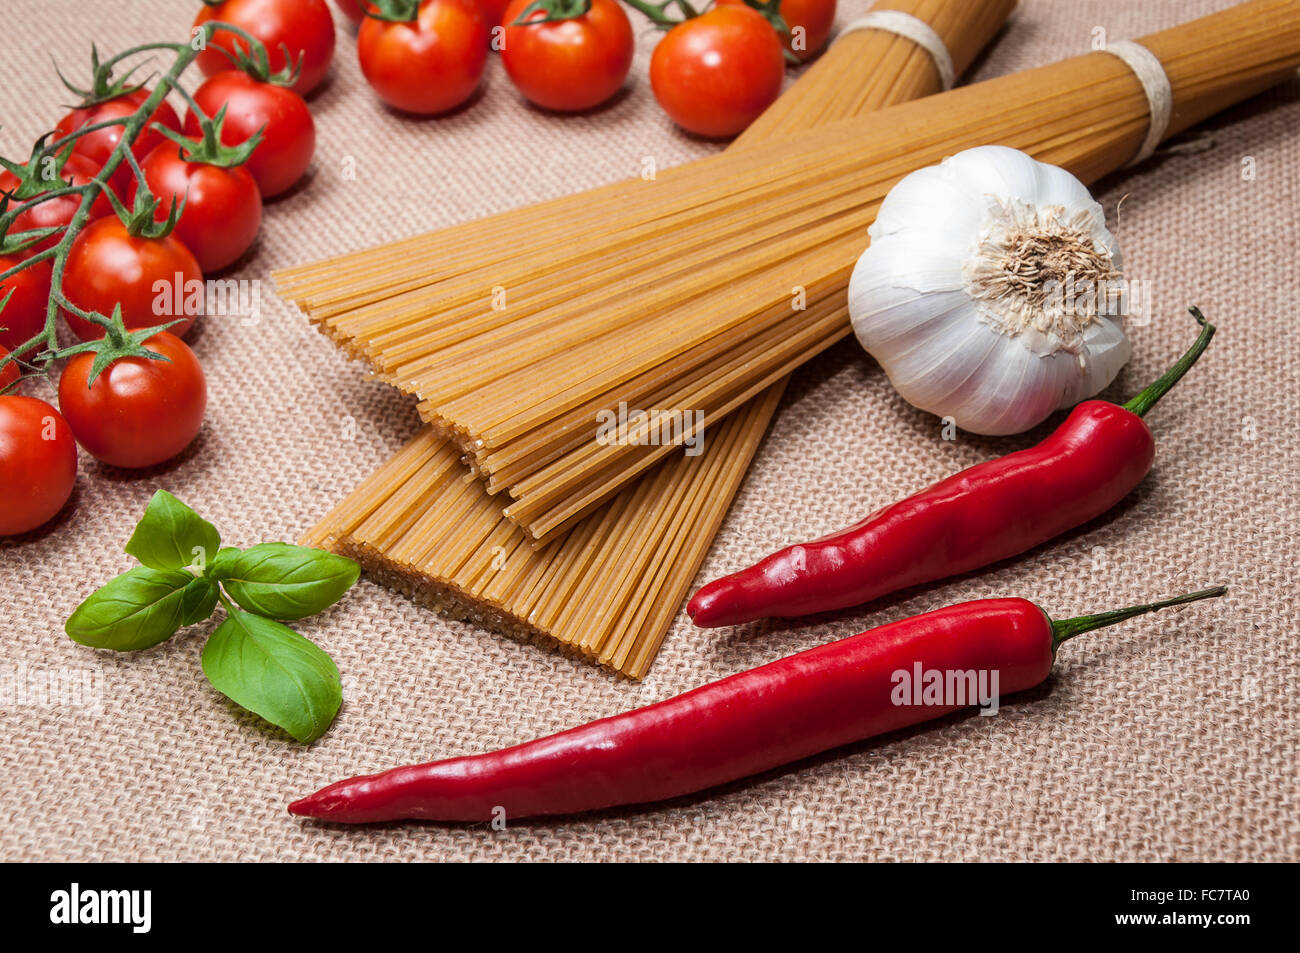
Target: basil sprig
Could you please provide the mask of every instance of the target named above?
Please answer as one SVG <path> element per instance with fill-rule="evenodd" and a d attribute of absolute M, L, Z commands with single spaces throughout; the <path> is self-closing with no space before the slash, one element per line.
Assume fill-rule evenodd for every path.
<path fill-rule="evenodd" d="M 164 642 L 183 628 L 209 619 L 220 602 L 227 616 L 205 643 L 201 660 L 205 675 L 219 692 L 307 744 L 326 732 L 342 703 L 341 682 L 337 666 L 321 648 L 276 620 L 297 620 L 321 612 L 337 602 L 359 578 L 359 567 L 351 560 L 326 552 L 284 543 L 265 543 L 246 549 L 222 548 L 218 530 L 170 493 L 157 491 L 125 549 L 142 564 L 106 583 L 76 609 L 65 625 L 68 636 L 83 646 L 134 652 Z"/>

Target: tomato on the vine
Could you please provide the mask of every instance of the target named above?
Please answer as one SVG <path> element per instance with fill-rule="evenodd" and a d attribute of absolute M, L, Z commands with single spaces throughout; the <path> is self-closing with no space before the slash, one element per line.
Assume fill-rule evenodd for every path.
<path fill-rule="evenodd" d="M 89 107 L 75 109 L 64 116 L 55 127 L 56 149 L 58 140 L 89 125 L 93 125 L 115 119 L 129 119 L 152 94 L 147 88 L 141 88 Z M 122 139 L 124 125 L 112 125 L 87 133 L 74 141 L 73 156 L 82 156 L 92 164 L 95 174 L 104 166 Z M 148 119 L 132 147 L 132 152 L 138 161 L 151 152 L 164 138 L 151 127 L 156 123 L 178 132 L 181 128 L 179 117 L 167 101 L 163 99 Z M 121 197 L 129 187 L 132 175 L 129 163 L 123 162 L 115 172 L 111 184 Z"/>
<path fill-rule="evenodd" d="M 807 61 L 824 47 L 832 29 L 837 9 L 837 0 L 780 0 L 778 11 L 790 32 L 785 34 L 778 34 L 785 49 L 800 61 Z M 730 6 L 749 5 L 746 0 L 715 0 L 716 6 Z"/>
<path fill-rule="evenodd" d="M 0 372 L 0 393 L 19 381 L 21 377 L 21 370 L 19 366 L 15 361 L 4 365 Z M 0 346 L 0 364 L 8 357 L 10 353 L 5 347 Z"/>
<path fill-rule="evenodd" d="M 534 0 L 513 0 L 503 13 L 506 28 L 501 56 L 503 64 L 514 85 L 530 101 L 545 108 L 558 111 L 577 111 L 592 108 L 606 101 L 620 89 L 632 64 L 634 49 L 634 36 L 628 19 L 617 0 L 592 0 L 587 12 L 576 18 L 514 25 Z M 544 20 L 548 12 L 539 8 L 529 15 L 529 21 Z"/>
<path fill-rule="evenodd" d="M 145 183 L 160 203 L 156 213 L 160 220 L 165 219 L 173 201 L 185 203 L 174 233 L 193 254 L 202 273 L 215 272 L 235 262 L 251 247 L 257 236 L 262 218 L 262 199 L 254 180 L 244 166 L 225 167 L 187 160 L 181 147 L 173 143 L 165 143 L 149 154 L 141 165 Z M 132 186 L 132 204 L 138 187 Z"/>
<path fill-rule="evenodd" d="M 93 353 L 75 354 L 66 365 L 59 380 L 59 403 L 78 443 L 98 460 L 114 466 L 136 469 L 155 465 L 176 457 L 195 439 L 201 427 L 207 402 L 206 380 L 201 366 L 190 348 L 174 334 L 162 331 L 144 341 L 142 346 L 167 360 L 124 356 L 112 362 L 92 383 L 88 383 L 95 357 Z"/>
<path fill-rule="evenodd" d="M 18 395 L 0 396 L 0 536 L 11 536 L 34 530 L 56 516 L 70 498 L 76 480 L 77 462 L 76 446 L 69 425 L 59 411 L 42 400 Z"/>
<path fill-rule="evenodd" d="M 0 303 L 13 292 L 0 311 L 0 345 L 12 352 L 41 332 L 45 324 L 52 274 L 52 264 L 47 260 L 32 264 L 0 282 Z M 0 256 L 0 274 L 20 264 L 22 260 L 16 256 Z"/>
<path fill-rule="evenodd" d="M 716 7 L 671 29 L 654 50 L 650 67 L 652 88 L 661 106 L 676 123 L 691 132 L 708 137 L 730 137 L 742 131 L 779 96 L 784 73 L 784 55 L 776 31 L 764 16 L 748 6 Z"/>
<path fill-rule="evenodd" d="M 421 0 L 416 20 L 408 23 L 366 18 L 358 34 L 358 50 L 361 69 L 369 85 L 386 104 L 406 112 L 429 115 L 446 112 L 466 102 L 477 88 L 486 64 L 490 32 L 477 0 Z"/>
<path fill-rule="evenodd" d="M 301 62 L 301 70 L 293 88 L 303 96 L 318 86 L 328 72 L 335 48 L 335 30 L 333 17 L 325 0 L 225 0 L 215 6 L 203 5 L 194 22 L 195 28 L 211 21 L 220 21 L 241 28 L 265 46 L 271 71 L 280 72 L 289 64 L 285 51 L 287 47 L 294 64 Z M 227 52 L 247 51 L 247 43 L 229 31 L 217 31 L 196 61 L 204 75 L 212 76 L 235 67 Z"/>
<path fill-rule="evenodd" d="M 43 228 L 65 228 L 72 220 L 82 203 L 79 195 L 66 195 L 41 201 L 39 196 L 24 200 L 16 200 L 16 204 L 23 209 L 16 217 L 10 230 L 11 234 Z M 74 153 L 66 157 L 59 172 L 59 183 L 51 183 L 52 191 L 66 186 L 79 187 L 89 185 L 99 172 L 99 167 L 82 155 Z M 92 204 L 88 222 L 114 213 L 108 195 L 101 191 Z M 11 192 L 20 185 L 18 178 L 7 169 L 0 172 L 0 192 Z M 57 244 L 61 237 L 60 233 L 54 233 L 25 251 L 24 254 L 33 254 Z"/>
<path fill-rule="evenodd" d="M 63 292 L 68 300 L 79 308 L 109 317 L 119 303 L 127 330 L 138 330 L 182 319 L 168 330 L 182 336 L 190 327 L 198 311 L 192 301 L 194 290 L 202 297 L 203 274 L 192 252 L 173 234 L 159 239 L 132 235 L 117 217 L 98 219 L 79 234 L 68 253 L 63 280 Z M 65 320 L 82 341 L 104 338 L 104 328 L 65 310 Z"/>
<path fill-rule="evenodd" d="M 245 166 L 256 182 L 264 199 L 286 192 L 299 181 L 310 164 L 316 145 L 315 125 L 310 110 L 300 95 L 288 88 L 259 81 L 239 70 L 227 70 L 204 82 L 194 94 L 195 102 L 211 118 L 224 106 L 227 110 L 221 136 L 223 145 L 239 146 L 260 130 L 264 136 Z M 192 111 L 185 119 L 185 135 L 197 138 L 201 132 L 198 118 Z"/>

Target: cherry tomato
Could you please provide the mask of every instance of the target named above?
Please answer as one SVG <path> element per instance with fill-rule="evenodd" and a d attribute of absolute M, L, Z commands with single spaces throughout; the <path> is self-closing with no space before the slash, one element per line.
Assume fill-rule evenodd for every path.
<path fill-rule="evenodd" d="M 76 446 L 69 425 L 59 411 L 44 401 L 19 395 L 0 396 L 0 536 L 11 536 L 33 530 L 52 519 L 70 498 L 76 478 L 77 466 Z"/>
<path fill-rule="evenodd" d="M 632 64 L 635 37 L 628 19 L 617 0 L 592 0 L 589 11 L 578 18 L 517 26 L 513 25 L 533 0 L 513 0 L 505 11 L 504 20 L 507 25 L 501 60 L 514 85 L 527 99 L 544 108 L 560 111 L 577 111 L 592 108 L 612 97 L 622 85 Z M 534 20 L 546 17 L 545 11 L 537 10 L 529 17 Z"/>
<path fill-rule="evenodd" d="M 203 274 L 191 251 L 174 235 L 155 239 L 131 236 L 117 217 L 97 220 L 78 235 L 68 254 L 62 286 L 67 299 L 82 309 L 109 316 L 119 302 L 127 330 L 136 330 L 164 324 L 179 317 L 184 321 L 169 328 L 173 334 L 184 335 L 199 312 L 195 298 L 203 294 Z M 65 317 L 72 331 L 83 341 L 103 338 L 104 332 L 101 327 L 65 311 Z"/>
<path fill-rule="evenodd" d="M 193 254 L 202 273 L 215 272 L 235 262 L 251 247 L 257 236 L 262 218 L 262 200 L 255 181 L 244 167 L 222 167 L 185 160 L 180 147 L 173 143 L 167 143 L 152 151 L 142 164 L 146 185 L 161 203 L 155 215 L 161 220 L 166 218 L 172 201 L 186 201 L 174 233 Z"/>
<path fill-rule="evenodd" d="M 779 35 L 785 49 L 801 61 L 807 61 L 824 47 L 832 29 L 835 17 L 837 4 L 836 0 L 781 0 L 779 7 L 780 15 L 790 29 L 790 34 Z M 715 0 L 715 6 L 730 6 L 745 5 L 747 0 Z"/>
<path fill-rule="evenodd" d="M 125 119 L 133 115 L 151 94 L 150 90 L 143 88 L 87 108 L 75 109 L 60 120 L 55 129 L 56 140 L 87 126 L 119 118 Z M 75 141 L 72 154 L 82 156 L 92 164 L 95 174 L 103 167 L 122 138 L 123 126 L 114 125 L 88 133 Z M 170 104 L 164 100 L 157 106 L 131 149 L 138 161 L 165 139 L 151 127 L 156 122 L 179 133 L 181 128 L 179 118 Z M 110 183 L 120 197 L 124 196 L 130 185 L 132 174 L 128 164 L 124 161 L 118 168 Z"/>
<path fill-rule="evenodd" d="M 0 370 L 0 392 L 21 380 L 21 369 L 17 363 L 12 362 L 5 365 Z M 0 346 L 0 363 L 9 356 L 10 352 L 2 346 Z"/>
<path fill-rule="evenodd" d="M 245 166 L 256 182 L 264 199 L 286 192 L 299 181 L 309 165 L 315 150 L 316 136 L 314 120 L 303 98 L 291 89 L 257 81 L 241 71 L 228 70 L 213 77 L 202 84 L 193 96 L 206 115 L 213 116 L 225 105 L 227 112 L 222 129 L 222 143 L 232 146 L 241 144 L 264 127 L 263 138 Z M 185 131 L 187 136 L 198 137 L 200 133 L 198 118 L 192 113 L 186 116 Z"/>
<path fill-rule="evenodd" d="M 781 44 L 773 27 L 760 13 L 746 6 L 716 7 L 671 29 L 654 50 L 650 68 L 652 88 L 661 106 L 678 125 L 698 135 L 715 138 L 732 136 L 742 131 L 778 97 L 784 73 L 784 60 Z"/>
<path fill-rule="evenodd" d="M 292 89 L 303 95 L 316 88 L 328 72 L 335 48 L 335 31 L 333 17 L 325 0 L 226 0 L 215 6 L 203 5 L 194 22 L 195 28 L 210 21 L 221 21 L 243 29 L 266 46 L 271 71 L 278 72 L 288 63 L 283 46 L 288 48 L 295 64 L 301 59 L 301 72 Z M 231 32 L 218 31 L 209 42 L 207 49 L 196 58 L 204 76 L 211 76 L 233 68 L 232 60 L 223 51 L 246 50 L 247 44 Z"/>
<path fill-rule="evenodd" d="M 361 4 L 361 0 L 335 0 L 336 5 L 346 18 L 355 23 L 360 23 L 365 14 Z"/>
<path fill-rule="evenodd" d="M 59 403 L 78 443 L 101 462 L 124 468 L 142 468 L 165 462 L 182 452 L 194 440 L 202 425 L 207 398 L 206 381 L 201 366 L 190 348 L 173 334 L 164 331 L 145 340 L 143 347 L 165 357 L 166 361 L 140 357 L 118 358 L 87 386 L 95 355 L 86 352 L 72 357 L 63 370 L 59 384 Z"/>
<path fill-rule="evenodd" d="M 80 205 L 80 196 L 70 195 L 37 202 L 38 196 L 21 203 L 23 211 L 18 214 L 10 230 L 12 234 L 40 228 L 64 228 L 71 222 Z M 75 187 L 89 184 L 98 173 L 99 167 L 83 156 L 75 153 L 67 157 L 60 174 L 60 181 Z M 91 207 L 88 222 L 114 213 L 113 208 L 106 194 L 101 191 Z M 9 192 L 18 187 L 20 181 L 12 172 L 4 170 L 0 172 L 0 191 Z M 62 235 L 55 233 L 28 249 L 23 254 L 33 254 L 57 244 Z M 63 187 L 55 183 L 54 188 Z"/>
<path fill-rule="evenodd" d="M 477 88 L 485 66 L 489 41 L 489 28 L 475 0 L 422 0 L 416 21 L 411 23 L 389 22 L 367 17 L 358 33 L 358 48 L 361 68 L 366 80 L 384 102 L 399 110 L 424 115 L 446 112 L 466 102 Z"/>
<path fill-rule="evenodd" d="M 12 352 L 42 331 L 45 324 L 52 273 L 52 264 L 48 260 L 33 264 L 0 283 L 0 302 L 12 291 L 12 296 L 0 311 L 0 345 Z M 12 256 L 0 256 L 0 274 L 20 264 L 21 258 Z"/>
<path fill-rule="evenodd" d="M 510 5 L 511 0 L 478 0 L 478 4 L 483 15 L 486 24 L 490 30 L 495 26 L 507 25 L 517 19 L 517 15 L 513 18 L 507 19 L 505 15 L 507 9 Z"/>

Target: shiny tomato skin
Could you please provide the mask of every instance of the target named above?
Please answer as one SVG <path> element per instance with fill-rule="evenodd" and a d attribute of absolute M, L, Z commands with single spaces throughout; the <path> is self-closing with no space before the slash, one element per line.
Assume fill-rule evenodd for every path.
<path fill-rule="evenodd" d="M 329 71 L 335 47 L 335 28 L 332 14 L 325 0 L 227 0 L 215 6 L 203 5 L 194 22 L 195 28 L 211 21 L 221 21 L 241 28 L 263 43 L 273 72 L 281 71 L 289 63 L 282 45 L 288 48 L 295 64 L 301 57 L 302 67 L 293 89 L 304 96 L 317 87 Z M 220 50 L 246 49 L 247 43 L 230 32 L 218 31 L 196 60 L 203 74 L 210 77 L 233 68 L 232 61 Z"/>
<path fill-rule="evenodd" d="M 53 268 L 49 261 L 41 261 L 28 267 L 0 283 L 0 302 L 12 291 L 12 295 L 0 313 L 0 345 L 12 352 L 41 332 L 45 324 Z M 0 274 L 21 263 L 19 257 L 0 256 Z"/>
<path fill-rule="evenodd" d="M 79 196 L 69 195 L 38 202 L 33 198 L 22 203 L 23 210 L 16 217 L 11 229 L 11 234 L 42 228 L 65 228 L 72 220 L 81 204 Z M 99 173 L 99 167 L 83 156 L 74 153 L 67 157 L 60 173 L 61 182 L 74 186 L 88 185 Z M 91 207 L 88 222 L 115 213 L 106 194 L 101 190 Z M 55 232 L 25 251 L 23 255 L 30 255 L 56 245 L 62 236 Z M 18 186 L 18 178 L 6 169 L 0 172 L 0 191 L 9 192 Z"/>
<path fill-rule="evenodd" d="M 151 94 L 150 90 L 143 88 L 97 105 L 71 111 L 60 120 L 55 129 L 55 141 L 86 126 L 117 118 L 130 118 Z M 73 154 L 82 156 L 90 162 L 96 174 L 103 167 L 122 138 L 123 126 L 110 126 L 87 134 L 74 141 Z M 181 130 L 180 120 L 172 106 L 165 99 L 158 106 L 142 130 L 131 150 L 138 161 L 164 141 L 164 137 L 152 128 L 155 122 L 177 132 Z M 123 162 L 115 172 L 110 183 L 120 198 L 124 196 L 131 184 L 132 174 L 128 163 Z"/>
<path fill-rule="evenodd" d="M 792 32 L 788 35 L 779 35 L 785 49 L 802 62 L 812 58 L 825 46 L 833 26 L 837 7 L 837 0 L 780 0 L 779 13 Z M 714 0 L 717 7 L 746 5 L 746 0 Z M 802 49 L 795 49 L 795 30 L 801 26 L 804 32 L 800 41 Z"/>
<path fill-rule="evenodd" d="M 633 61 L 634 37 L 630 23 L 617 0 L 593 0 L 587 13 L 574 19 L 513 26 L 533 0 L 513 0 L 503 13 L 506 27 L 502 57 L 504 67 L 519 92 L 536 105 L 555 111 L 578 111 L 592 108 L 610 99 L 622 86 Z M 542 19 L 546 14 L 538 9 L 530 19 Z"/>
<path fill-rule="evenodd" d="M 206 274 L 218 271 L 236 262 L 254 243 L 262 221 L 262 199 L 255 182 L 247 170 L 240 166 L 226 168 L 186 161 L 177 145 L 168 142 L 150 153 L 142 164 L 146 184 L 160 203 L 155 217 L 165 221 L 173 200 L 186 203 L 174 233 L 193 254 L 201 271 Z"/>
<path fill-rule="evenodd" d="M 507 25 L 518 17 L 506 18 L 506 9 L 511 5 L 511 0 L 478 0 L 479 6 L 489 30 L 496 26 Z"/>
<path fill-rule="evenodd" d="M 678 125 L 697 135 L 713 138 L 732 137 L 743 130 L 779 96 L 784 72 L 784 57 L 780 41 L 773 26 L 752 7 L 717 7 L 672 29 L 655 48 L 651 62 L 651 85 L 661 106 Z"/>
<path fill-rule="evenodd" d="M 21 377 L 21 369 L 17 363 L 12 362 L 5 365 L 0 370 L 0 392 L 2 392 L 7 388 L 19 381 Z M 2 346 L 0 346 L 0 362 L 2 362 L 9 356 L 10 352 Z"/>
<path fill-rule="evenodd" d="M 477 88 L 486 63 L 490 32 L 476 0 L 422 0 L 416 22 L 399 24 L 367 17 L 358 33 L 358 52 L 363 75 L 381 100 L 396 109 L 419 115 L 432 115 L 447 112 L 466 102 Z"/>
<path fill-rule="evenodd" d="M 68 300 L 84 310 L 111 316 L 114 306 L 120 302 L 124 323 L 129 331 L 165 324 L 178 318 L 183 320 L 169 329 L 173 334 L 182 335 L 189 330 L 196 315 L 175 312 L 178 275 L 183 306 L 194 281 L 202 286 L 203 274 L 193 255 L 174 234 L 160 240 L 131 236 L 118 218 L 99 219 L 80 233 L 69 251 L 63 282 L 63 290 Z M 64 316 L 70 328 L 83 341 L 103 338 L 104 333 L 101 327 L 65 311 Z M 156 282 L 165 282 L 165 291 L 154 290 Z"/>
<path fill-rule="evenodd" d="M 59 381 L 59 403 L 77 442 L 98 460 L 117 467 L 137 469 L 160 464 L 180 454 L 196 437 L 202 425 L 207 399 L 206 378 L 195 355 L 183 341 L 166 331 L 145 340 L 144 347 L 167 358 L 167 362 L 141 357 L 121 358 L 111 364 L 87 387 L 95 355 L 88 353 L 76 355 L 66 364 Z"/>
<path fill-rule="evenodd" d="M 0 396 L 0 536 L 11 536 L 31 531 L 48 522 L 65 506 L 76 482 L 77 462 L 76 446 L 69 425 L 60 412 L 44 401 L 20 395 Z"/>
<path fill-rule="evenodd" d="M 227 109 L 221 137 L 223 144 L 231 146 L 242 144 L 260 130 L 264 130 L 262 139 L 245 166 L 256 182 L 264 199 L 284 193 L 298 183 L 310 164 L 316 147 L 316 133 L 314 119 L 303 98 L 291 89 L 260 82 L 239 71 L 227 71 L 218 74 L 201 85 L 195 94 L 195 100 L 207 115 L 214 116 L 224 105 Z M 185 134 L 193 139 L 200 135 L 199 119 L 191 112 L 185 119 Z"/>

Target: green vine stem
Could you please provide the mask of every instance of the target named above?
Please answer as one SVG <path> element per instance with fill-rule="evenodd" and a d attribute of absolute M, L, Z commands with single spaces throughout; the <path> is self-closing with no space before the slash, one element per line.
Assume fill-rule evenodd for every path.
<path fill-rule="evenodd" d="M 182 43 L 151 43 L 133 47 L 100 62 L 98 50 L 92 48 L 92 80 L 90 88 L 82 91 L 61 77 L 65 85 L 82 97 L 82 109 L 142 88 L 145 84 L 127 85 L 141 63 L 114 81 L 113 70 L 130 58 L 157 51 L 172 51 L 176 57 L 170 68 L 159 76 L 151 93 L 130 116 L 89 124 L 35 151 L 29 163 L 39 163 L 71 149 L 78 139 L 105 128 L 122 126 L 122 138 L 94 178 L 86 184 L 43 191 L 32 198 L 4 196 L 0 201 L 0 248 L 20 248 L 43 239 L 49 232 L 9 233 L 18 216 L 33 205 L 68 196 L 80 196 L 78 208 L 56 244 L 25 259 L 0 274 L 0 285 L 22 271 L 44 261 L 52 262 L 50 293 L 43 330 L 0 359 L 0 372 L 12 363 L 38 372 L 47 369 L 53 361 L 87 350 L 85 344 L 59 350 L 56 322 L 61 309 L 109 330 L 120 323 L 120 316 L 84 311 L 62 293 L 65 266 L 71 246 L 88 222 L 90 210 L 101 193 L 105 194 L 128 227 L 153 228 L 143 220 L 146 207 L 151 220 L 157 202 L 144 184 L 140 166 L 132 150 L 157 107 L 173 91 L 182 97 L 206 130 L 212 121 L 180 84 L 180 78 L 219 31 L 234 34 L 247 44 L 247 52 L 231 59 L 234 64 L 259 78 L 282 84 L 286 76 L 268 74 L 266 50 L 262 43 L 242 28 L 215 20 L 196 28 L 190 40 Z M 108 183 L 125 162 L 139 185 L 135 209 L 125 210 Z M 103 343 L 92 343 L 92 349 L 111 349 L 114 335 L 109 334 Z M 163 228 L 173 226 L 180 213 L 174 204 Z M 0 298 L 0 327 L 4 324 L 4 296 Z M 150 333 L 165 329 L 171 323 L 149 329 Z M 134 340 L 144 340 L 138 333 L 131 335 Z"/>

